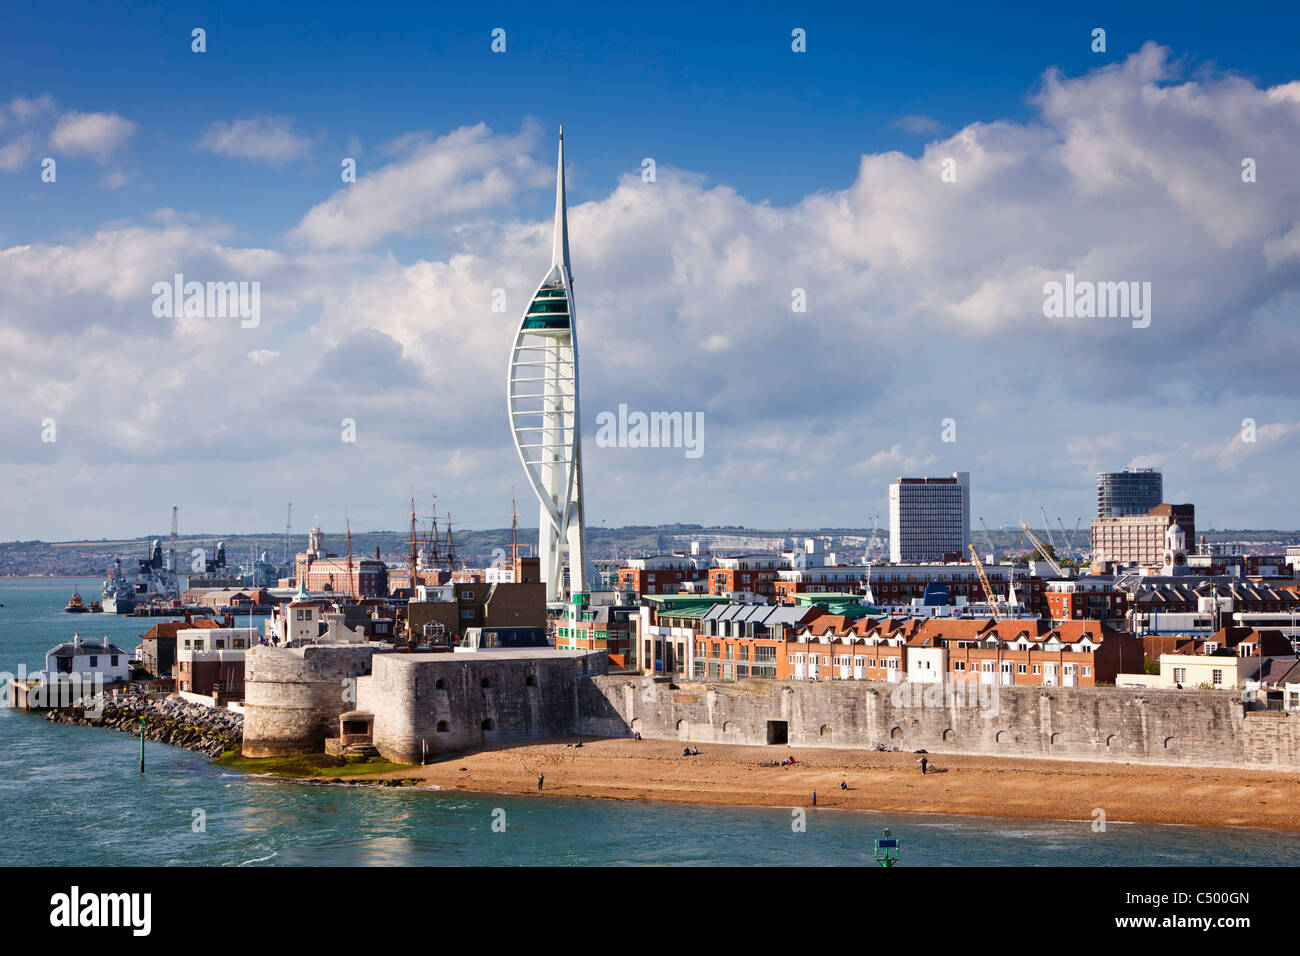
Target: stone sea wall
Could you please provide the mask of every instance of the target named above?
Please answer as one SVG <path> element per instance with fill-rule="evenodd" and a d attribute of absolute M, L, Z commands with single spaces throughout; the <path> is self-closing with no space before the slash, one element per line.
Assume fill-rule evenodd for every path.
<path fill-rule="evenodd" d="M 188 703 L 177 699 L 154 701 L 126 695 L 102 695 L 94 698 L 79 698 L 69 707 L 52 709 L 46 712 L 45 719 L 57 723 L 110 728 L 139 736 L 143 716 L 145 738 L 199 752 L 214 757 L 241 746 L 243 733 L 243 717 L 229 710 Z"/>
<path fill-rule="evenodd" d="M 841 681 L 789 682 L 758 680 L 719 684 L 671 683 L 663 679 L 610 675 L 584 680 L 579 699 L 579 732 L 604 735 L 640 733 L 647 738 L 705 742 L 896 750 L 1217 767 L 1252 767 L 1300 771 L 1300 714 L 1245 713 L 1238 695 L 1228 692 L 1189 690 L 931 685 Z"/>

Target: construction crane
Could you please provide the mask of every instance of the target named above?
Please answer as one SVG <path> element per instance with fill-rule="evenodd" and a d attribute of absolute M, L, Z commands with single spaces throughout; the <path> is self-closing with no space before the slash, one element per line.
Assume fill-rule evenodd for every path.
<path fill-rule="evenodd" d="M 345 511 L 346 529 L 347 555 L 347 574 L 348 578 L 347 591 L 347 596 L 350 600 L 354 595 L 354 585 L 353 562 L 352 547 L 350 529 L 350 518 Z"/>
<path fill-rule="evenodd" d="M 872 533 L 865 550 L 864 557 L 869 561 L 874 557 L 880 545 L 880 540 L 878 524 L 879 524 L 879 516 L 875 514 L 872 518 Z"/>
<path fill-rule="evenodd" d="M 282 564 L 286 567 L 289 565 L 288 556 L 290 552 L 292 524 L 292 503 L 288 503 L 288 510 L 283 547 Z"/>
<path fill-rule="evenodd" d="M 968 547 L 976 570 L 984 592 L 985 598 L 991 609 L 992 614 L 996 622 L 1000 624 L 1003 619 L 1002 613 L 1000 608 L 1001 600 L 995 597 L 985 571 L 974 546 L 970 544 Z"/>
<path fill-rule="evenodd" d="M 452 527 L 452 517 L 450 512 L 447 512 L 446 556 L 449 569 L 453 572 L 456 570 L 456 556 L 453 538 Z"/>
<path fill-rule="evenodd" d="M 997 563 L 997 552 L 992 539 L 991 534 L 982 516 L 979 519 L 983 532 L 984 538 L 989 549 L 988 553 L 992 556 L 993 563 Z"/>
<path fill-rule="evenodd" d="M 1048 550 L 1037 537 L 1032 532 L 1025 523 L 1021 522 L 1020 527 L 1022 531 L 1028 538 L 1047 563 L 1051 566 L 1056 574 L 1061 577 L 1067 577 L 1067 575 Z"/>
<path fill-rule="evenodd" d="M 1042 515 L 1046 534 L 1055 554 L 1063 554 L 1064 550 L 1060 542 L 1058 542 L 1052 530 L 1044 508 L 1040 505 L 1040 514 Z"/>

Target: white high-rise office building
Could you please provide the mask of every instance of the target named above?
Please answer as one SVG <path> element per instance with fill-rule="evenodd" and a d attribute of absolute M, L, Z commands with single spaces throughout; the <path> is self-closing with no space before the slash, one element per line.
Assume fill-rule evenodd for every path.
<path fill-rule="evenodd" d="M 539 537 L 540 574 L 547 587 L 548 602 L 564 598 L 565 557 L 569 568 L 568 594 L 574 594 L 598 583 L 585 554 L 578 379 L 578 358 L 567 231 L 563 130 L 560 134 L 552 263 L 523 314 L 511 353 L 508 377 L 508 408 L 514 441 L 530 485 L 540 502 Z"/>
<path fill-rule="evenodd" d="M 938 562 L 944 553 L 958 553 L 964 561 L 970 541 L 970 478 L 968 472 L 958 472 L 947 478 L 898 478 L 889 488 L 890 536 L 890 560 L 895 563 Z"/>

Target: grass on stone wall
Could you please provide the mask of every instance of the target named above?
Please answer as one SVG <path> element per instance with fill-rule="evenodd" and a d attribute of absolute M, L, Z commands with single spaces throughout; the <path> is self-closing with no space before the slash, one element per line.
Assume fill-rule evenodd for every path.
<path fill-rule="evenodd" d="M 321 753 L 313 754 L 258 758 L 245 757 L 237 749 L 224 752 L 212 762 L 216 765 L 243 772 L 295 778 L 327 778 L 344 777 L 353 778 L 408 769 L 415 765 L 390 762 L 381 758 L 349 757 L 338 757 Z"/>

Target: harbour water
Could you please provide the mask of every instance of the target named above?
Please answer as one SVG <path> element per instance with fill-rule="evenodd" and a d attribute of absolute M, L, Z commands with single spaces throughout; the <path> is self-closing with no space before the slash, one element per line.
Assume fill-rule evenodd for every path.
<path fill-rule="evenodd" d="M 1090 822 L 1057 822 L 809 810 L 804 832 L 796 832 L 789 809 L 728 808 L 311 785 L 249 777 L 215 768 L 202 755 L 147 741 L 147 774 L 138 774 L 138 739 L 107 730 L 51 724 L 37 716 L 0 707 L 0 850 L 8 863 L 121 866 L 126 865 L 872 865 L 873 841 L 887 825 L 902 847 L 902 865 L 1107 865 L 1290 865 L 1300 854 L 1300 833 L 1254 829 L 1218 829 L 1109 823 L 1104 833 L 1093 832 Z M 0 591 L 0 670 L 39 669 L 46 649 L 80 631 L 83 637 L 108 636 L 130 653 L 156 619 L 62 613 L 73 588 L 98 597 L 97 579 L 2 579 Z"/>

